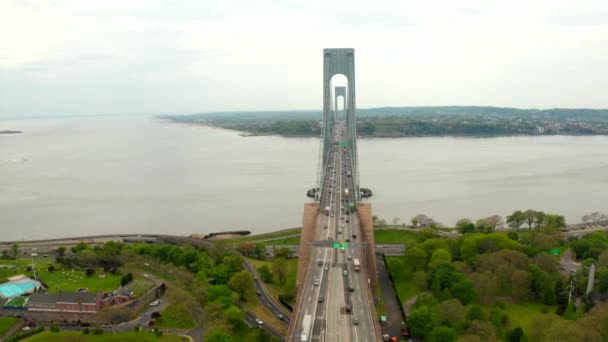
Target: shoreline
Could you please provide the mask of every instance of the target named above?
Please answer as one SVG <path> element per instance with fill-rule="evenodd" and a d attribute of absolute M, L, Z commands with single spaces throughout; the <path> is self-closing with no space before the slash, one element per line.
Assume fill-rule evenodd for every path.
<path fill-rule="evenodd" d="M 240 136 L 244 137 L 255 136 L 259 136 L 257 135 L 249 132 L 232 129 L 224 128 L 225 127 L 216 126 L 204 123 L 186 122 L 181 122 L 173 121 L 170 119 L 162 119 L 162 118 L 159 120 L 172 124 L 177 124 L 185 126 L 201 127 L 205 127 L 211 129 L 235 133 Z"/>

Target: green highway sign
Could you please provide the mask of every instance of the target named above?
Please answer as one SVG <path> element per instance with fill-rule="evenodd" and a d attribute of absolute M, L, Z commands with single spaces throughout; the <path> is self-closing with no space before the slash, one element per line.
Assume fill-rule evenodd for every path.
<path fill-rule="evenodd" d="M 335 249 L 340 248 L 340 244 L 338 243 L 334 243 L 333 246 L 333 248 L 337 248 Z"/>
<path fill-rule="evenodd" d="M 345 141 L 344 142 L 340 142 L 340 146 L 346 147 L 349 146 L 349 142 Z"/>
<path fill-rule="evenodd" d="M 333 248 L 337 248 L 336 249 L 344 247 L 344 248 L 348 248 L 349 244 L 347 243 L 333 243 Z"/>

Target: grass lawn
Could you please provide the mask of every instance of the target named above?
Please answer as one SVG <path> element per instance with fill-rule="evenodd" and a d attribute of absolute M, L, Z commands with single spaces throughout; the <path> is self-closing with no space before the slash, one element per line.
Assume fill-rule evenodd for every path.
<path fill-rule="evenodd" d="M 4 267 L 0 268 L 0 283 L 8 281 L 6 278 L 21 274 L 27 275 L 26 268 L 29 265 L 31 265 L 32 261 L 29 257 L 28 259 L 6 260 L 0 260 L 0 265 L 6 265 L 17 266 L 13 268 L 8 268 Z M 35 261 L 37 270 L 48 267 L 48 264 L 54 262 L 54 258 L 36 258 Z"/>
<path fill-rule="evenodd" d="M 172 303 L 166 309 L 161 312 L 161 317 L 155 321 L 155 326 L 159 327 L 167 328 L 190 329 L 194 327 L 195 323 L 190 312 L 187 310 L 185 306 L 180 304 Z"/>
<path fill-rule="evenodd" d="M 280 294 L 286 294 L 291 289 L 295 289 L 295 285 L 297 274 L 298 258 L 293 258 L 286 260 L 287 270 L 286 282 L 282 285 L 279 284 L 278 278 L 274 275 L 271 283 L 265 283 L 266 287 L 275 300 L 279 301 L 278 300 Z M 262 261 L 254 259 L 248 258 L 248 259 L 258 270 L 262 265 L 267 265 L 271 269 L 272 261 Z"/>
<path fill-rule="evenodd" d="M 420 234 L 416 232 L 408 231 L 393 229 L 374 230 L 374 239 L 376 243 L 387 243 L 402 244 L 411 245 L 416 244 L 420 242 Z"/>
<path fill-rule="evenodd" d="M 90 342 L 99 341 L 119 342 L 140 341 L 155 341 L 174 342 L 183 341 L 183 339 L 177 335 L 165 333 L 162 337 L 157 337 L 153 332 L 131 332 L 114 334 L 106 333 L 99 335 L 94 335 L 91 333 L 85 335 L 80 332 L 67 331 L 51 332 L 47 330 L 23 340 L 29 342 L 37 341 L 52 342 L 75 341 L 92 341 Z"/>
<path fill-rule="evenodd" d="M 121 276 L 107 273 L 104 279 L 99 279 L 99 271 L 102 269 L 97 269 L 94 275 L 87 278 L 85 270 L 74 270 L 60 269 L 58 266 L 55 271 L 49 272 L 46 268 L 42 269 L 37 268 L 37 277 L 44 282 L 49 285 L 49 292 L 55 293 L 60 289 L 65 292 L 73 292 L 80 288 L 87 288 L 89 292 L 98 292 L 100 289 L 106 292 L 117 289 L 120 285 Z M 29 275 L 33 278 L 33 273 Z"/>
<path fill-rule="evenodd" d="M 141 296 L 151 289 L 154 285 L 155 284 L 151 281 L 147 280 L 142 280 L 146 278 L 141 278 L 137 276 L 136 275 L 136 279 L 127 286 L 129 288 L 134 292 L 134 296 L 136 297 L 140 297 Z"/>
<path fill-rule="evenodd" d="M 302 228 L 293 228 L 289 229 L 286 229 L 274 232 L 256 235 L 252 235 L 245 237 L 241 237 L 232 239 L 216 240 L 209 240 L 212 241 L 218 241 L 230 243 L 239 243 L 247 241 L 253 241 L 269 239 L 274 238 L 279 238 L 290 235 L 300 234 Z"/>
<path fill-rule="evenodd" d="M 300 245 L 301 236 L 296 236 L 298 237 L 290 237 L 282 238 L 275 240 L 265 242 L 266 244 L 271 245 Z"/>
<path fill-rule="evenodd" d="M 0 317 L 0 337 L 4 335 L 8 330 L 18 323 L 20 319 L 19 318 L 9 317 Z"/>
<path fill-rule="evenodd" d="M 543 310 L 549 313 L 554 313 L 556 309 L 556 306 L 550 306 L 538 303 L 524 303 L 520 304 L 506 304 L 505 311 L 509 318 L 511 328 L 514 328 L 518 326 L 522 327 L 526 335 L 529 336 L 531 324 L 534 319 L 546 315 Z"/>

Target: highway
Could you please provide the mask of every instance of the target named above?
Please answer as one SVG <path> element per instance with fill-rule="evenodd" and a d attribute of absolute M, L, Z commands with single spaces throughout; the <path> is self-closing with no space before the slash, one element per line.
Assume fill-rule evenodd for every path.
<path fill-rule="evenodd" d="M 376 333 L 373 319 L 375 307 L 365 288 L 369 286 L 366 269 L 362 263 L 360 271 L 355 271 L 354 263 L 356 259 L 365 260 L 356 212 L 350 212 L 349 204 L 354 195 L 351 176 L 352 170 L 351 157 L 348 148 L 339 145 L 339 141 L 345 141 L 345 122 L 337 122 L 334 143 L 325 172 L 326 178 L 323 183 L 320 206 L 322 212 L 318 218 L 315 234 L 315 243 L 305 247 L 312 249 L 310 263 L 308 267 L 306 280 L 298 294 L 303 297 L 299 312 L 294 313 L 297 324 L 293 336 L 289 336 L 292 341 L 376 341 L 380 338 Z M 349 243 L 349 246 L 343 249 L 319 245 L 329 242 Z"/>

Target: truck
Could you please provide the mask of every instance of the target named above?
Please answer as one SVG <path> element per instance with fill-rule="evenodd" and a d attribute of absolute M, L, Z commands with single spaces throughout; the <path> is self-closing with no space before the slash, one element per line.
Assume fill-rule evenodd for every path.
<path fill-rule="evenodd" d="M 352 213 L 356 212 L 356 207 L 354 202 L 350 202 L 349 204 L 350 212 Z"/>
<path fill-rule="evenodd" d="M 349 189 L 346 188 L 344 191 L 344 195 L 347 199 L 349 196 Z"/>
<path fill-rule="evenodd" d="M 329 216 L 330 212 L 330 207 L 328 206 L 325 207 L 325 212 L 326 216 Z"/>
<path fill-rule="evenodd" d="M 360 260 L 358 258 L 354 258 L 353 260 L 354 268 L 355 271 L 359 271 L 360 269 Z"/>
<path fill-rule="evenodd" d="M 309 341 L 309 337 L 311 326 L 312 320 L 312 316 L 310 315 L 305 315 L 303 320 L 302 327 L 301 338 L 301 342 L 305 342 Z"/>

